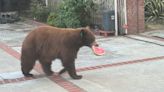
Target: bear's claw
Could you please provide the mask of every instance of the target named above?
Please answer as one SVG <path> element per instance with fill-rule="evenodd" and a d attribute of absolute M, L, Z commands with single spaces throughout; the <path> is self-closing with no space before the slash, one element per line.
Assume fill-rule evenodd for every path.
<path fill-rule="evenodd" d="M 73 79 L 81 79 L 82 77 L 82 75 L 78 75 L 76 76 L 72 76 Z"/>
<path fill-rule="evenodd" d="M 29 73 L 28 74 L 24 74 L 25 77 L 33 77 L 34 75 Z"/>

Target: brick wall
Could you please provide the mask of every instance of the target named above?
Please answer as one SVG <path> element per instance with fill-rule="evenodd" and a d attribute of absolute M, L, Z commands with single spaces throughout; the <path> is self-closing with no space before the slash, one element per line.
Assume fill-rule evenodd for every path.
<path fill-rule="evenodd" d="M 127 14 L 128 28 L 128 34 L 134 34 L 142 32 L 144 32 L 144 26 L 145 28 L 144 21 L 144 0 L 127 0 Z"/>

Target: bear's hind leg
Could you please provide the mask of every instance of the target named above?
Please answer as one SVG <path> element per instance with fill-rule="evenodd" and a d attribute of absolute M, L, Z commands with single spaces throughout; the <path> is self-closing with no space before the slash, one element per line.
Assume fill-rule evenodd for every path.
<path fill-rule="evenodd" d="M 33 67 L 35 64 L 35 59 L 31 60 L 33 59 L 25 59 L 27 60 L 23 59 L 21 61 L 21 68 L 22 72 L 24 75 L 24 76 L 28 77 L 32 77 L 33 75 L 34 74 L 30 74 L 30 72 L 33 68 Z"/>
<path fill-rule="evenodd" d="M 59 73 L 60 75 L 67 71 L 66 68 L 63 68 L 63 69 L 59 71 Z"/>
<path fill-rule="evenodd" d="M 51 69 L 51 66 L 52 62 L 50 61 L 44 61 L 46 60 L 42 61 L 44 60 L 39 60 L 42 66 L 43 70 L 46 74 L 47 75 L 49 76 L 53 74 L 54 73 Z"/>

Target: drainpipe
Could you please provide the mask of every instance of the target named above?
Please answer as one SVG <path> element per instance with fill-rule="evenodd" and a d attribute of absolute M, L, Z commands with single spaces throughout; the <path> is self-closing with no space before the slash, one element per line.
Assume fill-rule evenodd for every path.
<path fill-rule="evenodd" d="M 45 0 L 45 3 L 48 8 L 48 0 Z"/>
<path fill-rule="evenodd" d="M 118 7 L 117 2 L 117 0 L 114 0 L 115 12 L 115 36 L 118 36 L 118 13 L 117 15 L 118 12 L 117 7 L 118 9 L 117 5 Z"/>
<path fill-rule="evenodd" d="M 128 27 L 127 22 L 127 0 L 124 0 L 124 2 L 125 8 L 124 6 L 125 10 L 124 8 L 125 16 L 125 23 Z M 126 27 L 125 32 L 125 34 L 128 34 L 128 31 Z"/>

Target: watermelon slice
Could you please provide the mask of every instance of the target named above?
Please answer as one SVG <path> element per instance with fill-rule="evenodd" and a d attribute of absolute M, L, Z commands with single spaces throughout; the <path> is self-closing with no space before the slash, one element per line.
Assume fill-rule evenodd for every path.
<path fill-rule="evenodd" d="M 105 50 L 104 49 L 97 46 L 92 46 L 92 51 L 93 49 L 94 54 L 100 56 L 105 54 Z"/>

